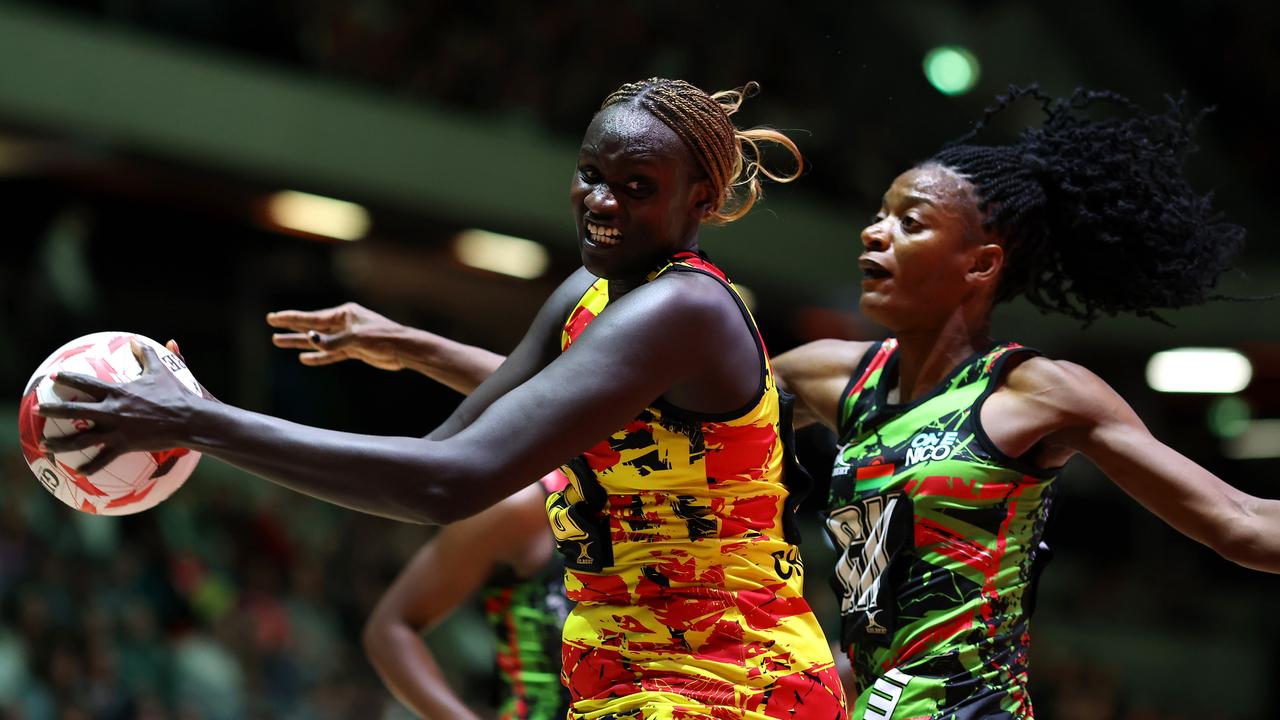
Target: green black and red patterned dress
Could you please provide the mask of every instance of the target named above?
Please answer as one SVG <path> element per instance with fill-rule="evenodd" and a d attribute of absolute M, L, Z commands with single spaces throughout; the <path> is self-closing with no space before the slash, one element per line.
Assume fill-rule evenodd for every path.
<path fill-rule="evenodd" d="M 897 342 L 891 339 L 871 347 L 852 376 L 839 405 L 839 442 L 826 521 L 828 532 L 840 553 L 832 583 L 841 601 L 843 647 L 849 653 L 859 689 L 850 720 L 946 719 L 951 720 L 1021 720 L 1034 717 L 1027 689 L 1029 639 L 1027 606 L 1035 585 L 1036 559 L 1053 492 L 1055 474 L 1003 454 L 987 437 L 979 421 L 980 408 L 1001 381 L 1009 360 L 1035 352 L 1013 343 L 993 345 L 969 357 L 927 395 L 905 404 L 888 403 L 887 390 L 897 384 Z"/>
<path fill-rule="evenodd" d="M 498 720 L 563 720 L 567 714 L 569 695 L 560 678 L 561 662 L 561 633 L 572 604 L 566 597 L 563 583 L 564 565 L 559 553 L 552 552 L 548 562 L 533 577 L 521 578 L 508 569 L 491 577 L 481 593 L 482 608 L 497 645 L 495 694 L 499 710 Z M 547 493 L 559 492 L 567 485 L 567 478 L 556 470 L 541 479 L 541 484 Z"/>

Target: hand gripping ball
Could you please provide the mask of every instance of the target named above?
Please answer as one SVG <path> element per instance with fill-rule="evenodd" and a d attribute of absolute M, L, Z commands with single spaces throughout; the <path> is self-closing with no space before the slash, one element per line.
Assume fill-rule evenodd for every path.
<path fill-rule="evenodd" d="M 42 453 L 39 448 L 42 440 L 71 434 L 93 426 L 91 421 L 44 418 L 33 413 L 37 404 L 48 402 L 91 400 L 89 396 L 77 390 L 54 384 L 48 376 L 60 372 L 71 372 L 94 376 L 105 382 L 124 383 L 138 378 L 143 370 L 129 347 L 131 339 L 149 345 L 157 354 L 164 368 L 171 372 L 194 394 L 201 394 L 199 385 L 181 357 L 149 338 L 129 332 L 98 332 L 78 338 L 57 349 L 39 366 L 25 387 L 19 410 L 20 442 L 26 461 L 40 483 L 55 497 L 74 509 L 93 514 L 122 515 L 136 513 L 153 507 L 168 497 L 182 485 L 198 463 L 200 453 L 186 449 L 125 453 L 91 475 L 83 475 L 75 469 L 95 456 L 99 450 L 94 447 L 53 456 Z"/>

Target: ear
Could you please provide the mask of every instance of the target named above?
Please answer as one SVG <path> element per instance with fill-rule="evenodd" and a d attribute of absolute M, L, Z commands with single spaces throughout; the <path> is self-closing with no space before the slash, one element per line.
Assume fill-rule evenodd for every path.
<path fill-rule="evenodd" d="M 715 194 L 709 178 L 703 177 L 695 182 L 691 196 L 692 200 L 692 211 L 699 221 L 705 220 L 715 209 Z"/>
<path fill-rule="evenodd" d="M 978 245 L 971 254 L 970 266 L 966 274 L 966 281 L 972 284 L 987 285 L 993 285 L 996 281 L 1003 266 L 1003 248 L 1000 244 L 991 243 Z"/>

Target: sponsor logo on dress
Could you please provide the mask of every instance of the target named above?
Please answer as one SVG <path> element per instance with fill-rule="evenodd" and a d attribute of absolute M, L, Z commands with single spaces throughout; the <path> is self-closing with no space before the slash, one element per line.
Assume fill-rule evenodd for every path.
<path fill-rule="evenodd" d="M 916 434 L 911 440 L 906 453 L 905 465 L 910 466 L 920 462 L 945 460 L 952 454 L 956 447 L 958 433 L 953 431 L 936 432 L 932 431 L 924 431 Z"/>

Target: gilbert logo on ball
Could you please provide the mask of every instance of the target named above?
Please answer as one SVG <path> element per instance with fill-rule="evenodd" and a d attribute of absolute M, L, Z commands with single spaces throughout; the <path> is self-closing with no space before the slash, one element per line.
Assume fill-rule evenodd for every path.
<path fill-rule="evenodd" d="M 97 454 L 97 447 L 50 456 L 39 450 L 43 438 L 63 437 L 92 427 L 91 421 L 47 418 L 36 415 L 34 409 L 38 403 L 91 400 L 90 396 L 77 390 L 54 384 L 48 376 L 60 372 L 70 372 L 93 376 L 105 382 L 126 383 L 139 377 L 143 370 L 129 347 L 131 339 L 148 345 L 155 351 L 164 367 L 175 375 L 189 391 L 200 395 L 199 385 L 182 359 L 151 339 L 129 332 L 100 332 L 78 338 L 60 347 L 39 366 L 26 385 L 20 406 L 19 427 L 22 451 L 31 470 L 48 491 L 68 506 L 91 514 L 120 515 L 136 513 L 153 507 L 168 497 L 182 485 L 197 464 L 200 454 L 186 449 L 128 453 L 120 456 L 98 471 L 87 476 L 75 470 Z"/>

